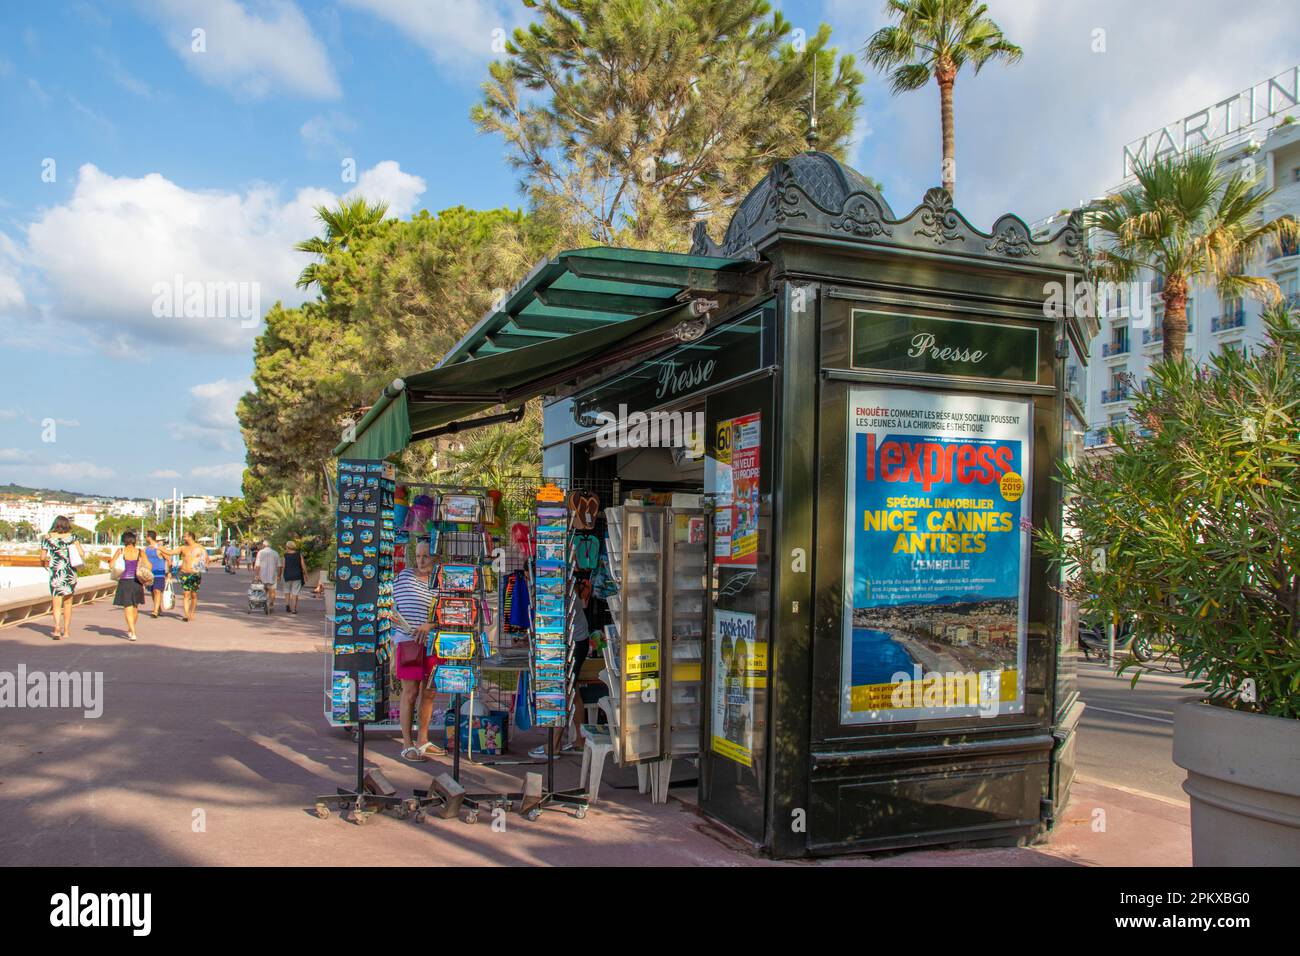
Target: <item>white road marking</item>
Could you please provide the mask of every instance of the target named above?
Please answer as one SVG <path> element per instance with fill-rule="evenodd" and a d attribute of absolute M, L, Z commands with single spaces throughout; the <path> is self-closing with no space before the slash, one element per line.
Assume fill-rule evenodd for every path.
<path fill-rule="evenodd" d="M 1189 800 L 1181 800 L 1139 789 L 1126 786 L 1081 773 L 1076 773 L 1075 779 L 1081 782 L 1106 787 L 1130 794 L 1139 796 L 1182 808 L 1187 808 L 1190 804 Z"/>
<path fill-rule="evenodd" d="M 1158 717 L 1137 713 L 1120 710 L 1110 709 L 1098 706 L 1085 701 L 1086 706 L 1084 714 L 1085 719 L 1088 711 L 1096 711 L 1102 713 L 1112 714 L 1158 722 L 1172 725 L 1175 720 L 1168 718 Z"/>

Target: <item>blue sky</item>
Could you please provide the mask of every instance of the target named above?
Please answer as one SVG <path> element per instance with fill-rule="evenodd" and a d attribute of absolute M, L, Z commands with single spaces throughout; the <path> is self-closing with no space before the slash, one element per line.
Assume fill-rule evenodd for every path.
<path fill-rule="evenodd" d="M 311 208 L 353 191 L 388 200 L 400 214 L 458 205 L 486 208 L 520 203 L 499 139 L 478 135 L 467 117 L 499 34 L 527 21 L 528 11 L 511 0 L 146 0 L 0 5 L 0 481 L 112 494 L 237 493 L 244 452 L 233 417 L 234 401 L 247 384 L 258 315 L 278 299 L 302 301 L 292 282 L 305 261 L 290 245 L 316 232 Z M 1186 0 L 1172 19 L 1167 5 L 1106 1 L 991 0 L 991 13 L 1027 52 L 1022 65 L 959 78 L 957 90 L 958 206 L 983 229 L 1006 210 L 1033 220 L 1103 190 L 1118 178 L 1121 144 L 1299 62 L 1300 48 L 1290 3 Z M 894 98 L 869 70 L 851 163 L 881 181 L 897 214 L 911 209 L 938 178 L 937 93 L 927 90 Z M 884 21 L 880 3 L 829 1 L 777 3 L 798 28 L 829 22 L 840 49 L 855 49 Z M 159 304 L 159 287 L 180 275 L 183 282 L 235 282 L 249 309 L 229 308 L 227 318 L 183 319 Z M 341 178 L 345 160 L 355 163 L 355 182 Z M 1105 51 L 1095 50 L 1096 30 L 1105 30 Z"/>

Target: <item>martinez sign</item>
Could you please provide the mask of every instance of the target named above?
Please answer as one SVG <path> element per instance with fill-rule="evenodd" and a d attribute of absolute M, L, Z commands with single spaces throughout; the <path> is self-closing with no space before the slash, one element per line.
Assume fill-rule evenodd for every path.
<path fill-rule="evenodd" d="M 1123 147 L 1123 175 L 1125 179 L 1132 175 L 1137 164 L 1148 162 L 1213 144 L 1230 136 L 1244 132 L 1285 110 L 1300 105 L 1300 65 L 1211 105 L 1198 110 L 1180 120 L 1147 134 Z"/>

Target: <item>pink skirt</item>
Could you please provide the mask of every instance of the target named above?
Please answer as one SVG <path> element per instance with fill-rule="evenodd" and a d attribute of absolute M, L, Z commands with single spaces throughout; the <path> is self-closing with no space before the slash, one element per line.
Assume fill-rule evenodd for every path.
<path fill-rule="evenodd" d="M 400 680 L 425 681 L 433 671 L 437 661 L 436 656 L 426 654 L 422 665 L 403 665 L 394 662 L 394 673 Z"/>

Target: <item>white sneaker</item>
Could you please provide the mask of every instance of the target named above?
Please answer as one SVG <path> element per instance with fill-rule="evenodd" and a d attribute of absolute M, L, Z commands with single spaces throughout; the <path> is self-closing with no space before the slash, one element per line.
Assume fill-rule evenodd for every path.
<path fill-rule="evenodd" d="M 547 757 L 547 749 L 545 745 L 540 745 L 533 748 L 528 752 L 529 756 L 536 759 L 542 759 Z"/>

